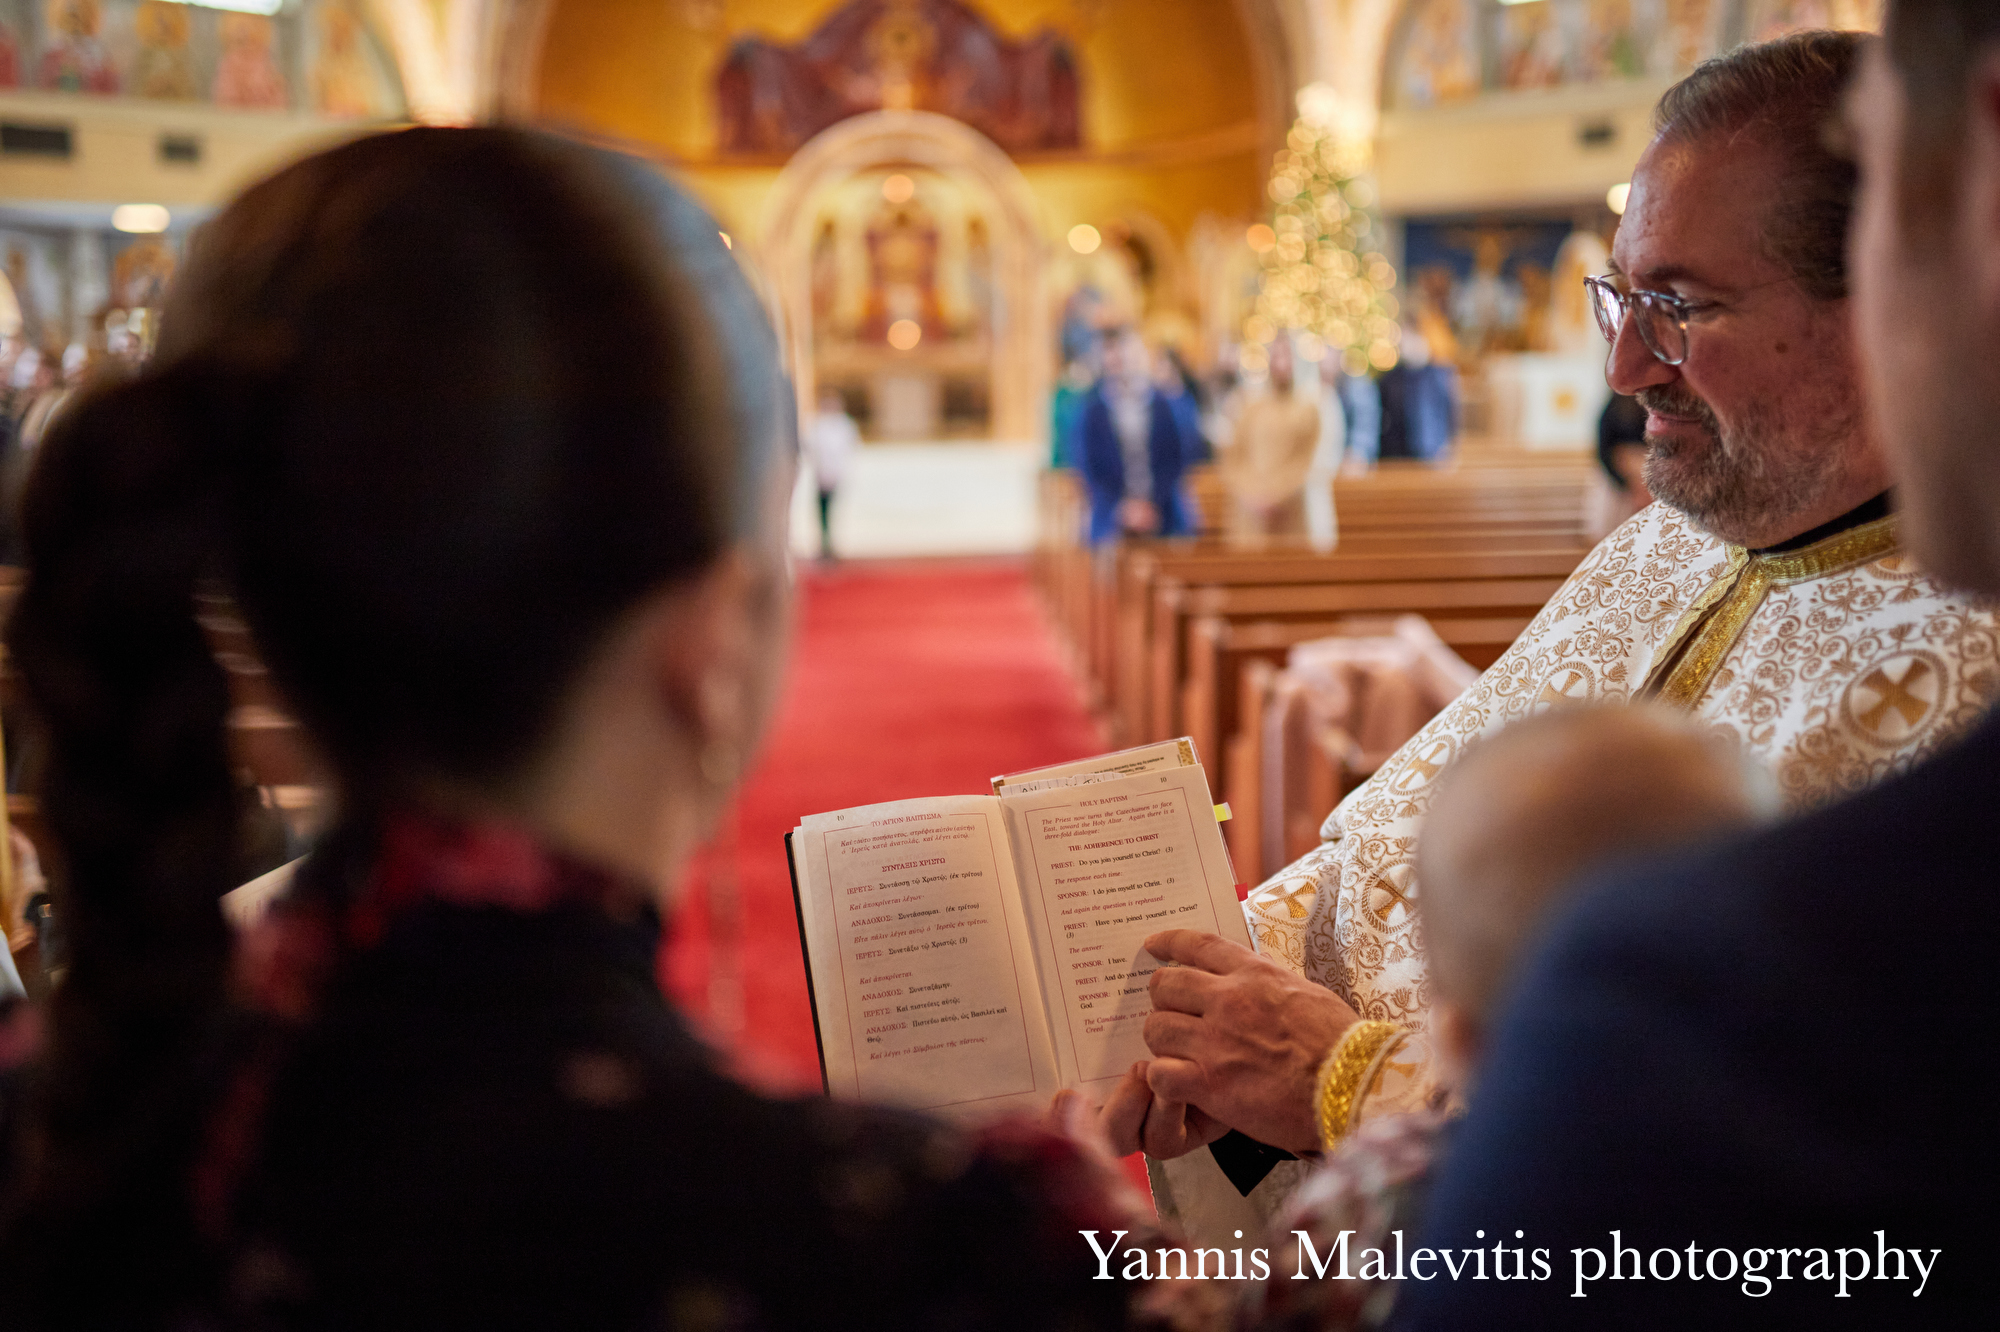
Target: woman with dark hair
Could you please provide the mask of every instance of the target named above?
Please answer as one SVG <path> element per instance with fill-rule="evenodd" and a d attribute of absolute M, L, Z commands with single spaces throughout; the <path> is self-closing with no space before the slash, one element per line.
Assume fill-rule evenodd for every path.
<path fill-rule="evenodd" d="M 791 598 L 781 522 L 792 473 L 790 410 L 769 327 L 707 216 L 641 164 L 520 131 L 419 129 L 360 141 L 302 162 L 252 189 L 200 233 L 145 375 L 79 401 L 52 432 L 25 501 L 29 577 L 8 643 L 46 736 L 45 798 L 71 960 L 27 1087 L 0 1238 L 0 1295 L 9 1327 L 619 1328 L 1115 1326 L 1125 1318 L 1123 1282 L 1102 1282 L 1078 1229 L 1139 1229 L 1101 1159 L 1059 1134 L 1017 1123 L 971 1133 L 889 1110 L 761 1098 L 722 1077 L 654 985 L 658 903 L 719 812 L 764 727 L 779 680 Z M 197 593 L 233 595 L 276 682 L 337 775 L 339 822 L 265 921 L 233 941 L 216 904 L 236 879 L 237 805 L 223 738 L 229 693 L 195 616 Z"/>

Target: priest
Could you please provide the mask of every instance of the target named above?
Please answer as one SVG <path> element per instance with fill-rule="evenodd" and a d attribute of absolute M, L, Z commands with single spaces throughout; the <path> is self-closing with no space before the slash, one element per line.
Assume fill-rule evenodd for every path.
<path fill-rule="evenodd" d="M 1328 1148 L 1361 1121 L 1436 1100 L 1426 1022 L 1430 1000 L 1414 856 L 1436 777 L 1466 747 L 1519 717 L 1568 703 L 1648 697 L 1689 711 L 1770 767 L 1790 808 L 1814 807 L 1920 763 L 1970 727 L 2000 686 L 2000 622 L 1990 607 L 1948 592 L 1905 556 L 1883 452 L 1864 408 L 1849 318 L 1844 238 L 1855 190 L 1854 167 L 1823 144 L 1863 40 L 1851 34 L 1807 33 L 1740 50 L 1705 64 L 1663 96 L 1613 251 L 1612 272 L 1589 286 L 1611 348 L 1607 379 L 1647 409 L 1645 480 L 1658 501 L 1601 543 L 1505 656 L 1327 817 L 1319 847 L 1253 891 L 1246 906 L 1262 958 L 1185 930 L 1154 937 L 1148 949 L 1179 965 L 1156 973 L 1147 1036 L 1154 1058 L 1126 1080 L 1105 1110 L 1115 1138 L 1169 1160 L 1155 1189 L 1197 1239 L 1217 1242 L 1267 1216 L 1302 1168 L 1282 1156 Z"/>

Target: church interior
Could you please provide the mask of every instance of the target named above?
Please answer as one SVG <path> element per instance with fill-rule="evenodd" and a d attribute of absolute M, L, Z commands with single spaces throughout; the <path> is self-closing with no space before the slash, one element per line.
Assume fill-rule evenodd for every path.
<path fill-rule="evenodd" d="M 1430 613 L 1448 656 L 1486 667 L 1587 550 L 1590 451 L 1605 400 L 1603 339 L 1585 308 L 1580 277 L 1603 271 L 1625 188 L 1661 91 L 1710 54 L 1801 28 L 1874 24 L 1864 0 L 846 0 L 17 0 L 0 10 L 0 328 L 9 334 L 9 394 L 29 421 L 95 360 L 143 355 L 183 246 L 233 191 L 289 158 L 337 140 L 414 122 L 528 121 L 642 156 L 684 182 L 711 211 L 780 329 L 803 420 L 833 393 L 861 439 L 834 507 L 831 546 L 847 558 L 1029 560 L 1068 672 L 1049 674 L 1054 740 L 1028 757 L 1052 762 L 1082 734 L 1119 746 L 1191 733 L 1235 810 L 1231 847 L 1251 883 L 1310 844 L 1320 815 L 1394 744 L 1375 734 L 1353 751 L 1297 743 L 1267 778 L 1271 678 L 1235 697 L 1246 663 L 1281 667 L 1291 647 L 1354 615 L 1294 612 L 1172 629 L 1174 674 L 1154 675 L 1145 619 L 1162 557 L 1130 549 L 1108 588 L 1081 542 L 1080 490 L 1069 468 L 1052 468 L 1058 385 L 1086 369 L 1104 329 L 1134 328 L 1213 399 L 1268 372 L 1272 296 L 1355 269 L 1374 329 L 1333 310 L 1300 319 L 1299 362 L 1376 376 L 1397 362 L 1406 328 L 1458 377 L 1458 417 L 1447 460 L 1349 464 L 1333 479 L 1343 551 L 1456 551 L 1453 579 L 1358 618 Z M 738 1033 L 781 1033 L 745 1055 L 785 1086 L 815 1078 L 776 842 L 800 809 L 777 808 L 731 834 L 743 862 L 709 878 L 750 904 L 695 911 L 675 973 L 689 993 L 722 995 Z M 1334 196 L 1361 223 L 1354 255 L 1306 254 L 1287 212 L 1327 144 L 1354 158 Z M 238 717 L 264 786 L 302 828 L 313 785 L 282 714 L 253 702 Z M 1205 531 L 1225 528 L 1223 490 L 1209 464 L 1190 479 Z M 794 547 L 807 559 L 820 550 L 808 467 L 794 507 Z M 974 746 L 939 761 L 974 778 L 1000 762 Z M 929 601 L 969 633 L 988 620 Z M 1282 680 L 1297 733 L 1312 726 Z M 820 668 L 809 645 L 799 688 Z"/>
<path fill-rule="evenodd" d="M 292 155 L 377 126 L 498 116 L 548 125 L 655 160 L 698 192 L 756 280 L 786 341 L 802 408 L 833 389 L 867 442 L 834 520 L 843 543 L 859 555 L 1022 554 L 1035 542 L 1038 468 L 1049 452 L 1051 394 L 1101 328 L 1130 325 L 1206 384 L 1255 377 L 1274 328 L 1255 307 L 1293 242 L 1271 231 L 1275 165 L 1300 126 L 1365 153 L 1354 205 L 1373 225 L 1363 245 L 1398 312 L 1459 375 L 1459 453 L 1537 449 L 1560 461 L 1588 443 L 1604 402 L 1600 343 L 1575 279 L 1601 270 L 1620 197 L 1660 91 L 1709 54 L 1795 29 L 1873 23 L 1866 0 L 1424 0 L 1186 0 L 924 4 L 438 0 L 245 0 L 241 5 L 20 0 L 0 11 L 0 110 L 8 126 L 0 236 L 21 341 L 47 361 L 139 345 L 184 238 L 239 186 Z"/>
<path fill-rule="evenodd" d="M 1583 279 L 1605 275 L 1661 94 L 1713 55 L 1809 29 L 1878 30 L 1882 0 L 0 0 L 0 370 L 11 503 L 38 442 L 80 390 L 146 363 L 179 268 L 235 193 L 284 164 L 334 144 L 418 125 L 533 125 L 654 164 L 704 205 L 776 332 L 804 450 L 789 517 L 801 602 L 793 656 L 770 742 L 685 879 L 658 963 L 666 990 L 741 1078 L 769 1091 L 815 1092 L 824 1077 L 784 838 L 806 814 L 913 797 L 985 792 L 995 775 L 1188 736 L 1204 767 L 1240 892 L 1268 881 L 1251 905 L 1260 946 L 1299 950 L 1315 883 L 1280 873 L 1321 844 L 1322 822 L 1535 626 L 1600 539 L 1641 506 L 1604 433 L 1620 407 L 1605 379 L 1609 344 Z M 217 600 L 202 620 L 230 677 L 232 758 L 264 809 L 269 869 L 308 853 L 328 811 L 327 772 L 231 606 Z M 30 756 L 6 766 L 13 847 L 0 888 L 16 963 L 31 994 L 47 994 L 62 968 L 32 852 L 52 857 Z M 1905 742 L 1942 709 L 1942 677 L 1914 647 L 1845 705 L 1887 744 Z M 1130 488 L 1151 428 L 1170 418 L 1186 441 L 1157 498 Z M 1365 906 L 1386 930 L 1414 913 L 1408 865 L 1375 878 Z M 1532 681 L 1546 702 L 1597 696 L 1611 668 L 1581 662 Z M 1096 420 L 1128 489 L 1105 500 L 1094 488 Z M 1158 406 L 1134 446 L 1112 381 Z M 1399 780 L 1428 781 L 1454 742 L 1437 740 Z M 1 721 L 14 759 L 18 684 Z"/>

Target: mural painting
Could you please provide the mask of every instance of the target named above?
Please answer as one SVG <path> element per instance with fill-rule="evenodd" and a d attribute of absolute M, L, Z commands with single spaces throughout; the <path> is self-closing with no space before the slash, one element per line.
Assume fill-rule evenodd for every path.
<path fill-rule="evenodd" d="M 961 0 L 851 0 L 797 45 L 786 46 L 752 36 L 737 40 L 715 76 L 721 151 L 750 154 L 790 153 L 839 120 L 868 111 L 906 109 L 935 111 L 971 125 L 1010 153 L 1074 149 L 1081 145 L 1077 61 L 1068 39 L 1049 29 L 1012 42 Z"/>
<path fill-rule="evenodd" d="M 1879 30 L 1884 0 L 1539 0 L 1535 3 L 1506 3 L 1502 0 L 1413 0 L 1405 7 L 1385 89 L 1397 105 L 1417 109 L 1462 100 L 1485 90 L 1532 90 L 1645 76 L 1677 77 L 1738 40 L 1762 41 L 1810 27 Z"/>
<path fill-rule="evenodd" d="M 1413 219 L 1405 224 L 1404 267 L 1412 294 L 1412 316 L 1432 345 L 1433 359 L 1458 363 L 1497 352 L 1554 350 L 1550 329 L 1552 278 L 1559 252 L 1575 227 L 1571 219 L 1504 218 Z"/>
<path fill-rule="evenodd" d="M 154 0 L 0 0 L 0 88 L 20 87 L 96 96 L 125 96 L 259 110 L 299 110 L 340 117 L 391 119 L 404 113 L 404 102 L 394 63 L 360 17 L 356 0 L 295 0 L 271 16 Z"/>

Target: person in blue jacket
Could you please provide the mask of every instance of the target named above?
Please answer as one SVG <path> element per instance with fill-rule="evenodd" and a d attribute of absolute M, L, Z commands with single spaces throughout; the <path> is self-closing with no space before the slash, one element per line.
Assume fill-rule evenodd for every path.
<path fill-rule="evenodd" d="M 1379 458 L 1406 458 L 1435 463 L 1445 461 L 1458 428 L 1458 387 L 1456 373 L 1451 366 L 1432 361 L 1427 341 L 1415 329 L 1406 329 L 1402 341 L 1402 356 L 1397 365 L 1382 375 L 1379 385 L 1381 416 Z"/>
<path fill-rule="evenodd" d="M 1199 455 L 1200 438 L 1189 413 L 1180 409 L 1155 383 L 1146 346 L 1136 331 L 1124 328 L 1107 333 L 1103 349 L 1103 374 L 1082 405 L 1077 421 L 1078 460 L 1090 494 L 1089 541 L 1095 545 L 1123 536 L 1172 536 L 1192 534 L 1195 526 L 1193 508 L 1183 493 L 1182 480 L 1188 464 Z"/>

